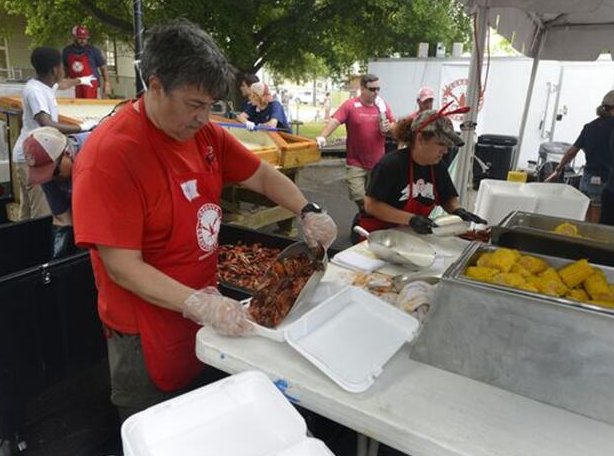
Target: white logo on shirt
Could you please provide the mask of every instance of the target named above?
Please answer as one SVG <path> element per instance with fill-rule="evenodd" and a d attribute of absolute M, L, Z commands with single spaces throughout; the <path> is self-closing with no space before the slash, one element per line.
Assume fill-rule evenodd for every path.
<path fill-rule="evenodd" d="M 79 61 L 74 61 L 71 66 L 72 70 L 76 73 L 80 73 L 83 71 L 84 67 L 84 65 Z"/>
<path fill-rule="evenodd" d="M 190 180 L 181 183 L 180 185 L 184 195 L 187 200 L 191 202 L 191 201 L 200 196 L 198 192 L 197 185 L 197 180 Z"/>
<path fill-rule="evenodd" d="M 429 182 L 425 182 L 425 180 L 420 177 L 413 185 L 413 189 L 412 194 L 414 198 L 421 196 L 425 198 L 433 200 L 435 199 L 433 183 Z M 409 183 L 402 191 L 400 196 L 399 201 L 405 201 L 409 199 Z"/>
<path fill-rule="evenodd" d="M 220 228 L 222 216 L 221 208 L 217 205 L 212 203 L 204 203 L 197 212 L 197 217 L 196 232 L 199 248 L 205 252 L 205 255 L 199 258 L 199 260 L 205 258 L 213 253 L 218 248 L 218 236 Z"/>

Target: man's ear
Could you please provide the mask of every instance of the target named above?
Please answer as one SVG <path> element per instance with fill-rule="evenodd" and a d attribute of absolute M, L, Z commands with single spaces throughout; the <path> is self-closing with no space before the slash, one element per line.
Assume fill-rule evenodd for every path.
<path fill-rule="evenodd" d="M 161 81 L 157 76 L 153 75 L 149 77 L 148 86 L 148 90 L 156 95 L 160 95 L 164 93 L 164 89 Z"/>

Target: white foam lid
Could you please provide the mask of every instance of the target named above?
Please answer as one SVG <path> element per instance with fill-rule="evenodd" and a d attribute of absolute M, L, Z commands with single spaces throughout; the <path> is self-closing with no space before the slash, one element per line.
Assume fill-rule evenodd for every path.
<path fill-rule="evenodd" d="M 332 452 L 320 441 L 306 437 L 306 424 L 301 416 L 263 373 L 251 371 L 232 376 L 156 405 L 132 416 L 125 421 L 121 430 L 123 446 L 125 456 L 220 456 L 280 456 L 284 455 L 317 456 L 331 456 Z"/>
<path fill-rule="evenodd" d="M 418 320 L 371 294 L 359 288 L 350 286 L 343 289 L 320 304 L 284 330 L 285 340 L 297 351 L 345 390 L 356 393 L 365 391 L 372 385 L 386 363 L 404 343 L 412 339 L 419 327 Z"/>

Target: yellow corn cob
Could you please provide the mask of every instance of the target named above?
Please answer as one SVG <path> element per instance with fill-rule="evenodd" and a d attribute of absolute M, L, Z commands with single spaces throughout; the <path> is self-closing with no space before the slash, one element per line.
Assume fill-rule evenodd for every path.
<path fill-rule="evenodd" d="M 614 301 L 614 294 L 601 271 L 594 273 L 590 276 L 584 281 L 584 288 L 588 293 L 592 300 L 603 301 Z"/>
<path fill-rule="evenodd" d="M 515 273 L 519 274 L 523 277 L 526 278 L 532 275 L 533 275 L 532 272 L 527 269 L 526 269 L 518 262 L 513 264 L 510 270 L 511 273 Z"/>
<path fill-rule="evenodd" d="M 563 296 L 567 292 L 567 288 L 562 281 L 556 271 L 551 267 L 537 276 L 528 277 L 529 282 L 536 286 L 541 293 L 554 296 Z"/>
<path fill-rule="evenodd" d="M 522 255 L 518 261 L 518 264 L 525 268 L 527 270 L 534 274 L 540 273 L 544 271 L 548 268 L 548 263 L 544 260 L 540 258 L 528 255 Z"/>
<path fill-rule="evenodd" d="M 576 288 L 569 290 L 567 294 L 564 296 L 570 299 L 583 302 L 587 302 L 589 299 L 589 297 L 585 290 L 580 288 Z"/>
<path fill-rule="evenodd" d="M 515 288 L 519 288 L 527 283 L 521 275 L 517 273 L 499 273 L 492 279 L 493 283 L 509 286 Z"/>
<path fill-rule="evenodd" d="M 494 276 L 500 272 L 495 269 L 485 267 L 477 266 L 471 266 L 466 269 L 465 274 L 468 277 L 477 280 L 483 281 L 487 281 L 487 282 L 491 281 Z"/>
<path fill-rule="evenodd" d="M 518 287 L 521 289 L 525 291 L 536 292 L 534 293 L 539 293 L 539 290 L 533 283 L 527 282 L 523 285 Z"/>
<path fill-rule="evenodd" d="M 580 284 L 594 273 L 594 269 L 591 267 L 586 259 L 583 259 L 567 265 L 559 270 L 558 272 L 562 280 L 569 288 L 573 288 Z"/>
<path fill-rule="evenodd" d="M 492 267 L 491 262 L 493 254 L 490 252 L 485 252 L 480 255 L 480 256 L 477 261 L 477 266 L 484 267 Z"/>
<path fill-rule="evenodd" d="M 513 264 L 519 259 L 520 256 L 519 251 L 505 248 L 499 248 L 493 252 L 493 254 L 490 260 L 490 267 L 498 269 L 502 272 L 509 272 Z"/>
<path fill-rule="evenodd" d="M 556 233 L 565 235 L 569 236 L 580 237 L 580 235 L 577 226 L 573 224 L 566 222 L 565 222 L 555 227 L 553 231 Z"/>

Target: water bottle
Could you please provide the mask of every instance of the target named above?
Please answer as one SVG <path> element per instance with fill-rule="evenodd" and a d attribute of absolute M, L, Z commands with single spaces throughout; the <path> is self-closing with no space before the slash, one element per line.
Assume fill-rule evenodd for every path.
<path fill-rule="evenodd" d="M 386 112 L 380 112 L 379 115 L 379 126 L 380 132 L 385 134 L 387 131 L 386 127 L 387 121 Z"/>

